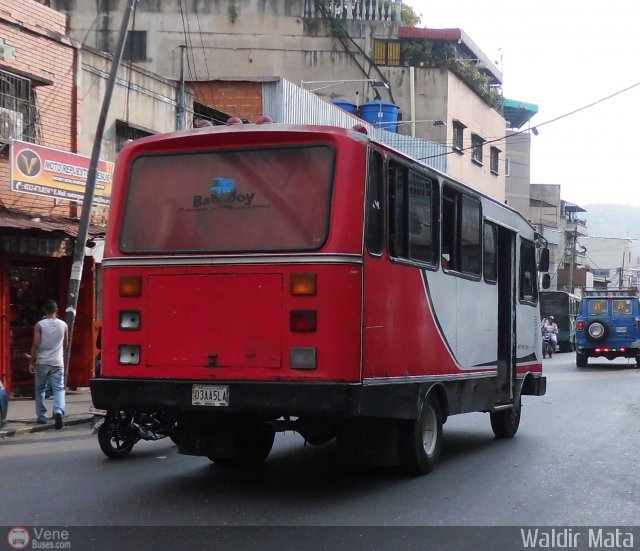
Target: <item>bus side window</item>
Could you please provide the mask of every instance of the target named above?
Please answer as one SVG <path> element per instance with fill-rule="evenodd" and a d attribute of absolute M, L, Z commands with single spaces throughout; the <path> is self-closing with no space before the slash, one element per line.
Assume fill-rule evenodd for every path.
<path fill-rule="evenodd" d="M 442 264 L 443 268 L 480 278 L 482 273 L 482 241 L 481 208 L 479 199 L 462 192 L 452 186 L 446 185 L 443 187 L 442 210 Z"/>
<path fill-rule="evenodd" d="M 445 187 L 442 200 L 442 227 L 441 231 L 442 241 L 442 250 L 441 261 L 443 269 L 456 269 L 457 258 L 455 254 L 456 246 L 456 209 L 455 196 Z"/>
<path fill-rule="evenodd" d="M 405 196 L 405 189 L 407 177 L 407 169 L 398 163 L 391 161 L 388 168 L 389 181 L 389 242 L 390 254 L 395 257 L 403 258 L 407 257 L 406 207 Z"/>
<path fill-rule="evenodd" d="M 484 280 L 489 283 L 497 283 L 498 264 L 497 243 L 497 226 L 488 222 L 484 222 L 483 270 Z"/>
<path fill-rule="evenodd" d="M 381 255 L 383 248 L 383 229 L 384 225 L 383 208 L 383 183 L 384 167 L 382 155 L 378 151 L 373 151 L 369 158 L 368 177 L 366 195 L 366 207 L 365 238 L 367 250 L 374 255 Z"/>
<path fill-rule="evenodd" d="M 408 255 L 410 259 L 425 262 L 433 266 L 437 263 L 436 249 L 437 235 L 437 206 L 434 181 L 415 171 L 410 171 L 408 183 Z"/>
<path fill-rule="evenodd" d="M 522 240 L 520 248 L 520 275 L 519 280 L 520 284 L 519 297 L 521 301 L 537 303 L 536 267 L 535 244 Z"/>

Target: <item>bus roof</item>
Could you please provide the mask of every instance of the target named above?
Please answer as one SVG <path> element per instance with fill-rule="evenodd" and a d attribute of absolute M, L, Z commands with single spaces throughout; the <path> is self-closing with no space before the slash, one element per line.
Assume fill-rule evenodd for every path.
<path fill-rule="evenodd" d="M 182 130 L 145 137 L 125 144 L 122 152 L 127 151 L 134 156 L 137 149 L 164 149 L 163 144 L 169 147 L 175 142 L 188 141 L 200 142 L 202 137 L 208 135 L 225 135 L 234 136 L 238 143 L 237 137 L 249 133 L 261 134 L 268 133 L 294 134 L 298 133 L 324 135 L 347 138 L 363 142 L 370 142 L 402 158 L 408 162 L 417 162 L 428 171 L 437 175 L 440 179 L 466 189 L 474 194 L 480 195 L 484 200 L 494 204 L 498 208 L 507 210 L 518 216 L 525 225 L 535 232 L 535 228 L 527 218 L 519 211 L 491 196 L 451 176 L 416 159 L 380 140 L 368 135 L 365 128 L 356 126 L 352 129 L 334 126 L 314 125 L 301 125 L 277 123 L 264 123 L 260 124 L 250 123 L 237 123 Z M 199 147 L 200 143 L 193 145 Z"/>

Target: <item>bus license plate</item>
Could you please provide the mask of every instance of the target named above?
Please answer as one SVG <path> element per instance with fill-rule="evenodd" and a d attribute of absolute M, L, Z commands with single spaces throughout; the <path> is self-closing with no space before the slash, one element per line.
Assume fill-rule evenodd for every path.
<path fill-rule="evenodd" d="M 627 332 L 627 328 L 625 327 L 616 327 L 616 332 L 619 333 L 625 333 Z"/>
<path fill-rule="evenodd" d="M 229 387 L 225 385 L 200 385 L 194 384 L 192 387 L 192 405 L 204 406 L 223 407 L 229 405 Z"/>

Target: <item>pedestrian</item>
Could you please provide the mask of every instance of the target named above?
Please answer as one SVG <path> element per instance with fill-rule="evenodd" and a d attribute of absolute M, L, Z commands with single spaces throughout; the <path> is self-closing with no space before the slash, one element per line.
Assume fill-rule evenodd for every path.
<path fill-rule="evenodd" d="M 555 321 L 554 316 L 549 316 L 548 319 L 543 321 L 543 327 L 542 331 L 543 335 L 548 334 L 551 336 L 551 340 L 554 348 L 553 347 L 554 352 L 557 345 L 558 327 Z"/>
<path fill-rule="evenodd" d="M 63 419 L 65 408 L 64 370 L 64 351 L 68 344 L 68 328 L 66 323 L 57 317 L 58 307 L 54 300 L 47 300 L 44 305 L 44 318 L 35 324 L 29 369 L 30 373 L 35 373 L 35 399 L 37 422 L 41 424 L 47 424 L 47 412 L 45 402 L 46 386 L 50 385 L 53 395 L 53 410 L 56 430 L 63 428 Z"/>

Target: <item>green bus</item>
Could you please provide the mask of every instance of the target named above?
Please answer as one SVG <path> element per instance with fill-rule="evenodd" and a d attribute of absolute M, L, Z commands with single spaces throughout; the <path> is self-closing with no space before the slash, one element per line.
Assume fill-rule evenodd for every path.
<path fill-rule="evenodd" d="M 540 311 L 543 322 L 550 316 L 554 316 L 554 320 L 558 327 L 558 344 L 560 351 L 575 351 L 576 318 L 580 310 L 580 297 L 576 295 L 563 291 L 542 291 L 539 293 L 540 299 Z"/>

